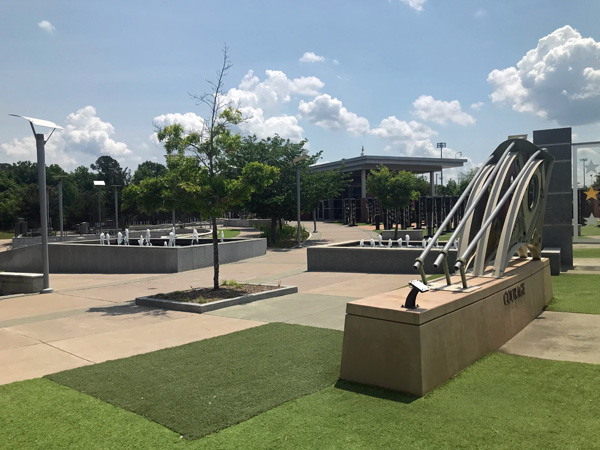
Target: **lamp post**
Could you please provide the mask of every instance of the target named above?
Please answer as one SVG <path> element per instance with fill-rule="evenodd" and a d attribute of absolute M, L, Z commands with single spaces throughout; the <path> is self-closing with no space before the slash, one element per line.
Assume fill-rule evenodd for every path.
<path fill-rule="evenodd" d="M 67 175 L 57 175 L 56 177 L 59 181 L 58 185 L 59 205 L 59 219 L 60 237 L 61 243 L 63 240 L 63 230 L 64 226 L 63 221 L 63 179 L 67 177 Z"/>
<path fill-rule="evenodd" d="M 50 121 L 12 114 L 9 115 L 22 118 L 29 122 L 36 141 L 39 197 L 42 246 L 43 289 L 40 293 L 50 293 L 54 291 L 49 286 L 49 268 L 48 245 L 48 219 L 46 197 L 46 182 L 45 159 L 45 144 L 56 129 L 62 130 L 63 128 Z M 44 139 L 44 134 L 36 132 L 34 125 L 51 128 L 53 128 L 49 135 L 48 139 Z"/>
<path fill-rule="evenodd" d="M 447 146 L 445 142 L 441 142 L 437 143 L 437 148 L 441 149 L 440 150 L 440 158 L 443 159 L 443 149 Z M 440 185 L 443 185 L 443 169 L 441 166 L 440 173 Z"/>
<path fill-rule="evenodd" d="M 112 185 L 110 186 L 114 188 L 114 195 L 115 215 L 115 225 L 116 229 L 115 233 L 119 233 L 118 211 L 118 195 L 117 188 L 121 185 Z"/>
<path fill-rule="evenodd" d="M 300 192 L 300 165 L 299 163 L 307 159 L 310 156 L 303 154 L 293 159 L 293 164 L 296 165 L 296 172 L 297 194 L 297 233 L 298 243 L 297 248 L 302 248 L 301 241 L 301 212 L 300 197 L 301 199 Z"/>
<path fill-rule="evenodd" d="M 581 158 L 580 160 L 583 164 L 583 183 L 585 189 L 586 185 L 585 187 L 586 179 L 585 181 L 586 170 L 586 163 L 588 159 L 589 158 Z"/>
<path fill-rule="evenodd" d="M 102 233 L 102 229 L 101 210 L 101 186 L 105 186 L 105 182 L 102 180 L 95 180 L 93 181 L 94 185 L 98 187 L 98 205 L 99 219 L 99 223 L 100 233 Z"/>

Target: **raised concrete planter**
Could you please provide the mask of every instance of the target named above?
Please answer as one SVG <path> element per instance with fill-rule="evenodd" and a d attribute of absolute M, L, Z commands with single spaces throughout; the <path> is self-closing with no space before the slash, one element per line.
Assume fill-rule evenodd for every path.
<path fill-rule="evenodd" d="M 423 251 L 422 247 L 408 248 L 400 248 L 396 247 L 388 248 L 384 240 L 384 247 L 371 247 L 367 241 L 362 249 L 357 241 L 346 241 L 338 243 L 311 247 L 307 247 L 307 263 L 308 271 L 321 271 L 400 274 L 410 274 L 415 273 L 413 266 L 415 260 Z M 436 269 L 432 266 L 439 253 L 439 249 L 433 248 L 425 261 L 425 272 L 429 274 L 443 273 L 443 267 Z M 448 265 L 452 268 L 456 260 L 457 249 L 450 249 L 448 256 Z"/>
<path fill-rule="evenodd" d="M 484 355 L 499 348 L 532 321 L 547 305 L 552 297 L 552 286 L 548 259 L 526 260 L 516 258 L 509 264 L 504 278 L 468 277 L 470 289 L 461 290 L 458 276 L 453 277 L 453 286 L 418 294 L 416 300 L 418 307 L 410 310 L 403 307 L 411 288 L 405 288 L 347 303 L 340 379 L 422 396 L 443 383 Z"/>
<path fill-rule="evenodd" d="M 6 295 L 26 293 L 32 293 L 41 292 L 43 289 L 43 274 L 39 273 L 29 273 L 7 272 L 0 272 L 0 295 Z"/>
<path fill-rule="evenodd" d="M 404 230 L 398 229 L 398 237 L 405 241 L 405 236 L 408 234 L 410 238 L 410 241 L 414 243 L 421 242 L 423 238 L 423 229 L 418 229 Z M 381 235 L 383 239 L 387 241 L 389 239 L 394 239 L 395 230 L 382 230 Z"/>
<path fill-rule="evenodd" d="M 201 304 L 189 302 L 184 302 L 148 297 L 140 297 L 135 299 L 135 304 L 141 306 L 146 306 L 186 312 L 203 313 L 220 309 L 227 307 L 241 304 L 245 304 L 260 300 L 297 293 L 299 288 L 292 286 L 283 286 L 278 289 L 227 299 Z"/>
<path fill-rule="evenodd" d="M 49 245 L 49 265 L 51 273 L 173 273 L 213 266 L 213 246 L 208 240 L 199 245 L 187 246 L 163 247 L 164 240 L 157 240 L 152 247 L 141 247 L 136 245 L 124 246 L 114 245 L 114 240 L 111 246 L 85 243 L 55 243 Z M 219 261 L 223 264 L 264 255 L 267 247 L 266 239 L 262 238 L 252 239 L 231 239 L 219 244 Z M 36 245 L 0 253 L 0 268 L 4 270 L 28 272 L 42 272 L 41 247 Z"/>

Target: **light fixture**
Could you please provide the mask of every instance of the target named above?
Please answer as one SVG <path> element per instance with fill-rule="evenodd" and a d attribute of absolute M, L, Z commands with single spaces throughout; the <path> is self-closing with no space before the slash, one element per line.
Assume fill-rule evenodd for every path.
<path fill-rule="evenodd" d="M 49 286 L 49 268 L 48 245 L 48 219 L 46 197 L 46 182 L 45 159 L 45 145 L 56 129 L 62 130 L 63 128 L 56 124 L 50 121 L 13 114 L 8 115 L 25 119 L 29 122 L 36 141 L 37 158 L 38 180 L 39 195 L 42 248 L 43 289 L 40 293 L 49 293 L 54 291 Z M 44 139 L 44 134 L 36 132 L 34 125 L 53 129 L 50 133 L 48 139 Z"/>

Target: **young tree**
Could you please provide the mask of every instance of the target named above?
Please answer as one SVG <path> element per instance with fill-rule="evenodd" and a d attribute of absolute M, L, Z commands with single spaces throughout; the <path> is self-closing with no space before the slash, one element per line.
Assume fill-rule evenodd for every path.
<path fill-rule="evenodd" d="M 296 181 L 296 174 L 297 166 L 293 163 L 294 159 L 307 153 L 304 147 L 306 141 L 293 143 L 276 135 L 259 141 L 253 136 L 243 138 L 240 151 L 233 156 L 230 169 L 234 174 L 238 167 L 243 167 L 251 161 L 261 161 L 280 170 L 276 181 L 259 194 L 254 194 L 246 204 L 246 208 L 262 217 L 271 219 L 271 231 L 270 235 L 272 243 L 277 240 L 277 223 L 282 219 L 293 219 L 296 215 L 297 202 Z M 347 177 L 338 171 L 314 172 L 309 167 L 320 159 L 321 151 L 298 163 L 301 171 L 301 206 L 303 212 L 309 212 L 316 208 L 321 199 L 337 197 L 347 184 Z"/>
<path fill-rule="evenodd" d="M 371 172 L 367 179 L 367 190 L 374 195 L 383 208 L 390 210 L 404 208 L 410 205 L 410 201 L 418 198 L 419 193 L 416 189 L 417 185 L 416 177 L 412 172 L 404 171 L 395 172 L 391 171 L 385 166 L 381 166 L 376 170 Z M 398 229 L 398 221 L 396 221 L 394 239 L 397 239 Z"/>
<path fill-rule="evenodd" d="M 192 179 L 182 177 L 177 185 L 192 195 L 203 214 L 211 218 L 213 247 L 213 289 L 219 289 L 219 256 L 217 224 L 217 217 L 221 217 L 229 208 L 239 205 L 248 199 L 253 192 L 260 192 L 273 181 L 277 173 L 277 169 L 258 162 L 252 162 L 243 167 L 237 177 L 230 177 L 231 156 L 239 149 L 241 139 L 239 134 L 233 134 L 230 128 L 243 120 L 241 112 L 228 101 L 224 94 L 224 78 L 231 67 L 226 46 L 223 50 L 223 64 L 217 72 L 215 81 L 210 83 L 211 91 L 200 96 L 191 96 L 208 109 L 209 115 L 204 120 L 204 126 L 202 130 L 184 134 L 182 126 L 177 124 L 164 127 L 158 131 L 158 140 L 163 142 L 168 155 L 177 155 L 180 159 L 185 154 L 192 153 L 199 168 Z"/>

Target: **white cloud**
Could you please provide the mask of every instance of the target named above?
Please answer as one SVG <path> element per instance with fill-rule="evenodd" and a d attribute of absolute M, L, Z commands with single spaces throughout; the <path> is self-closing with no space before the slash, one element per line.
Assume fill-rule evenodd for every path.
<path fill-rule="evenodd" d="M 470 106 L 470 108 L 476 111 L 478 111 L 486 104 L 483 102 L 475 102 L 477 103 L 472 103 Z"/>
<path fill-rule="evenodd" d="M 327 130 L 338 130 L 343 129 L 349 132 L 351 135 L 356 136 L 366 133 L 369 129 L 369 123 L 367 119 L 350 112 L 343 106 L 341 101 L 327 94 L 323 94 L 318 96 L 309 102 L 301 101 L 298 108 L 301 116 L 307 119 L 311 122 Z"/>
<path fill-rule="evenodd" d="M 230 89 L 226 95 L 228 101 L 232 101 L 242 107 L 247 107 L 260 108 L 266 111 L 278 111 L 282 104 L 290 102 L 292 94 L 304 96 L 316 96 L 323 87 L 324 83 L 316 77 L 301 77 L 293 79 L 289 79 L 283 71 L 268 70 L 265 72 L 266 78 L 262 82 L 251 69 L 244 77 L 237 88 Z"/>
<path fill-rule="evenodd" d="M 423 11 L 423 6 L 426 1 L 427 0 L 400 0 L 411 8 L 419 12 Z"/>
<path fill-rule="evenodd" d="M 439 100 L 435 100 L 432 96 L 426 95 L 422 95 L 412 103 L 415 109 L 414 114 L 422 120 L 431 121 L 443 125 L 449 122 L 453 122 L 460 125 L 474 125 L 475 119 L 470 115 L 462 111 L 460 103 L 456 100 L 448 102 Z"/>
<path fill-rule="evenodd" d="M 296 117 L 287 115 L 273 116 L 265 119 L 262 109 L 246 109 L 242 108 L 242 112 L 248 119 L 238 125 L 243 134 L 248 135 L 254 134 L 260 139 L 270 137 L 276 134 L 285 139 L 289 139 L 293 142 L 298 142 L 303 139 L 304 129 L 299 125 Z"/>
<path fill-rule="evenodd" d="M 540 39 L 536 48 L 531 50 L 513 67 L 492 71 L 488 76 L 488 81 L 494 90 L 490 96 L 492 102 L 510 106 L 514 111 L 530 113 L 566 125 L 582 125 L 600 121 L 600 109 L 598 105 L 600 94 L 600 43 L 591 38 L 583 38 L 579 32 L 567 25 Z"/>
<path fill-rule="evenodd" d="M 51 34 L 57 29 L 47 20 L 43 20 L 37 24 L 39 28 Z"/>
<path fill-rule="evenodd" d="M 111 123 L 103 121 L 97 116 L 95 108 L 91 106 L 87 106 L 67 116 L 65 123 L 64 130 L 55 132 L 45 145 L 47 164 L 58 164 L 67 169 L 71 169 L 81 164 L 85 161 L 94 160 L 103 155 L 108 155 L 123 162 L 119 158 L 134 159 L 131 151 L 125 143 L 116 141 L 111 137 L 116 133 Z M 22 139 L 13 139 L 10 143 L 0 144 L 0 150 L 11 160 L 29 160 L 33 161 L 37 160 L 35 142 L 33 137 L 26 137 Z"/>
<path fill-rule="evenodd" d="M 325 58 L 323 56 L 319 56 L 317 55 L 313 52 L 305 52 L 301 58 L 299 60 L 300 62 L 309 63 L 321 62 L 325 62 Z"/>
<path fill-rule="evenodd" d="M 153 124 L 157 127 L 162 128 L 176 123 L 182 125 L 185 133 L 198 132 L 202 132 L 204 129 L 204 119 L 192 112 L 182 114 L 180 113 L 170 113 L 154 117 Z M 151 142 L 158 145 L 161 145 L 158 140 L 157 133 L 155 132 L 150 135 Z"/>

